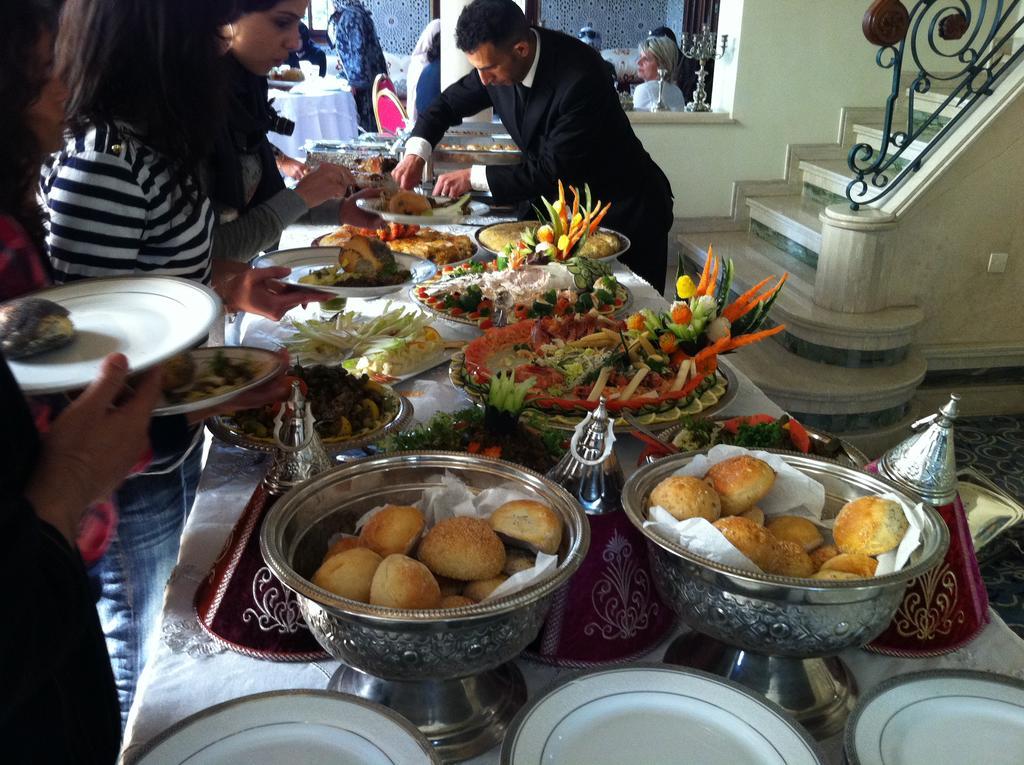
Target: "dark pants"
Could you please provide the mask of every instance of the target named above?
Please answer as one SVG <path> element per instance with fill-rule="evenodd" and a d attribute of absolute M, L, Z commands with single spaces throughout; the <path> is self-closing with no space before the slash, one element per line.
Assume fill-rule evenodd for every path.
<path fill-rule="evenodd" d="M 621 259 L 633 272 L 651 284 L 655 291 L 662 295 L 664 289 L 667 270 L 668 246 L 668 231 L 659 231 L 642 231 L 631 236 L 631 248 Z"/>

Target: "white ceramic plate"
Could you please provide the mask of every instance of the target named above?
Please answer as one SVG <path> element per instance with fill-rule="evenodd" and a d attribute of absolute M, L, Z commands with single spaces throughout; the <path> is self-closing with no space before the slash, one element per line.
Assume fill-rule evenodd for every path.
<path fill-rule="evenodd" d="M 356 203 L 359 208 L 378 215 L 386 221 L 404 224 L 425 225 L 431 225 L 435 223 L 457 223 L 468 217 L 480 217 L 490 212 L 490 207 L 482 202 L 470 201 L 468 213 L 464 214 L 453 208 L 444 208 L 434 209 L 431 215 L 408 215 L 393 213 L 381 207 L 382 200 L 376 197 L 356 199 Z"/>
<path fill-rule="evenodd" d="M 153 415 L 158 416 L 185 413 L 215 406 L 229 401 L 240 393 L 256 387 L 266 382 L 280 372 L 284 365 L 279 355 L 264 349 L 240 347 L 204 347 L 189 352 L 195 365 L 196 378 L 204 375 L 218 354 L 223 354 L 229 361 L 246 361 L 254 368 L 252 376 L 222 393 L 180 403 L 168 403 L 166 398 L 153 410 Z"/>
<path fill-rule="evenodd" d="M 373 298 L 388 295 L 430 278 L 436 273 L 436 266 L 428 261 L 400 253 L 394 253 L 395 260 L 401 268 L 408 269 L 412 274 L 410 279 L 398 284 L 372 287 L 358 287 L 313 285 L 301 283 L 299 279 L 313 271 L 329 266 L 337 265 L 340 247 L 309 247 L 275 251 L 256 259 L 254 265 L 260 268 L 271 266 L 284 266 L 292 268 L 292 273 L 280 280 L 285 283 L 297 286 L 335 294 L 342 297 L 359 298 Z"/>
<path fill-rule="evenodd" d="M 200 343 L 221 313 L 221 301 L 211 289 L 197 282 L 173 277 L 130 276 L 88 279 L 34 293 L 33 297 L 50 300 L 67 308 L 77 333 L 71 343 L 56 350 L 7 362 L 25 394 L 36 395 L 70 391 L 83 388 L 94 380 L 104 357 L 116 351 L 125 355 L 133 372 L 144 370 Z"/>
<path fill-rule="evenodd" d="M 822 755 L 809 735 L 776 706 L 731 681 L 698 671 L 651 664 L 630 666 L 582 675 L 560 686 L 520 711 L 506 735 L 501 751 L 502 765 L 554 765 L 558 763 L 584 763 L 598 765 L 699 763 L 703 765 L 735 765 L 746 762 L 761 765 L 822 765 Z"/>
<path fill-rule="evenodd" d="M 405 719 L 384 707 L 349 695 L 322 691 L 302 690 L 256 694 L 211 707 L 176 724 L 149 743 L 140 755 L 126 755 L 125 762 L 137 765 L 235 765 L 242 763 L 358 763 L 362 765 L 423 765 L 439 762 L 424 736 Z"/>
<path fill-rule="evenodd" d="M 906 765 L 956 763 L 983 763 L 987 765 L 1019 765 L 1024 759 L 1024 682 L 1008 677 L 980 672 L 938 670 L 905 675 L 881 684 L 864 697 L 848 721 L 845 745 L 849 765 Z"/>

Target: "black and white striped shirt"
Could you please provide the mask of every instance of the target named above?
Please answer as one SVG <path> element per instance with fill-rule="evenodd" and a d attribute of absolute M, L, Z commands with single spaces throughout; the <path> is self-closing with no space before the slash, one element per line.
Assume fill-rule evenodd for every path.
<path fill-rule="evenodd" d="M 175 167 L 165 157 L 139 141 L 123 126 L 100 125 L 72 138 L 49 167 L 44 168 L 41 187 L 49 217 L 48 246 L 56 281 L 63 282 L 91 277 L 118 276 L 131 274 L 175 276 L 210 283 L 211 249 L 214 214 L 208 199 L 188 182 L 183 185 Z"/>

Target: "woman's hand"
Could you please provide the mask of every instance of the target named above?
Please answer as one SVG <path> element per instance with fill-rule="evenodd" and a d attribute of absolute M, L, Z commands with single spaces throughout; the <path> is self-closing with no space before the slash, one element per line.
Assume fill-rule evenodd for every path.
<path fill-rule="evenodd" d="M 298 183 L 295 190 L 303 200 L 309 208 L 314 208 L 326 201 L 345 197 L 356 184 L 353 176 L 347 169 L 340 166 L 328 163 L 323 163 L 314 170 L 305 175 Z"/>
<path fill-rule="evenodd" d="M 247 264 L 228 261 L 215 261 L 213 285 L 229 311 L 244 311 L 278 321 L 292 308 L 298 305 L 306 306 L 309 302 L 321 302 L 335 298 L 334 294 L 285 284 L 278 280 L 290 274 L 291 269 L 286 267 L 250 268 Z"/>
<path fill-rule="evenodd" d="M 278 154 L 276 157 L 276 164 L 279 171 L 285 176 L 293 179 L 297 181 L 301 180 L 311 172 L 309 166 L 303 162 L 284 154 Z"/>
<path fill-rule="evenodd" d="M 352 225 L 359 228 L 374 229 L 384 227 L 385 223 L 379 215 L 362 209 L 357 206 L 356 200 L 366 198 L 377 198 L 383 193 L 381 188 L 369 188 L 360 191 L 346 198 L 339 209 L 339 223 Z"/>
<path fill-rule="evenodd" d="M 160 395 L 161 369 L 153 369 L 136 378 L 136 390 L 125 389 L 128 372 L 128 361 L 122 354 L 112 354 L 104 359 L 97 379 L 54 420 L 48 433 L 43 436 L 41 453 L 24 494 L 39 517 L 59 530 L 73 546 L 80 520 L 89 504 L 107 496 L 116 489 L 147 450 L 150 415 Z"/>
<path fill-rule="evenodd" d="M 281 370 L 277 375 L 257 387 L 240 393 L 228 401 L 218 406 L 189 413 L 188 417 L 190 424 L 195 424 L 209 417 L 231 413 L 241 410 L 258 408 L 268 404 L 285 401 L 289 398 L 291 391 L 291 378 L 287 375 L 290 364 L 290 358 L 287 350 L 283 349 L 277 352 L 283 363 Z"/>

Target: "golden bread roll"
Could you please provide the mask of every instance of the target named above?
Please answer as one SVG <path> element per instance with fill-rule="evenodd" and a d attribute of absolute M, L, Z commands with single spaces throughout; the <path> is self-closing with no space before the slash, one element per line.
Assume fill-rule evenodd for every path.
<path fill-rule="evenodd" d="M 766 519 L 765 515 L 762 509 L 756 506 L 755 506 L 740 514 L 740 516 L 751 520 L 759 525 L 764 526 Z"/>
<path fill-rule="evenodd" d="M 442 597 L 439 608 L 456 608 L 474 605 L 475 601 L 467 597 L 459 595 L 450 595 Z"/>
<path fill-rule="evenodd" d="M 750 509 L 770 492 L 775 480 L 775 473 L 767 463 L 748 455 L 739 455 L 723 461 L 711 467 L 704 477 L 719 495 L 722 516 L 738 515 Z"/>
<path fill-rule="evenodd" d="M 878 565 L 876 560 L 866 555 L 843 553 L 829 559 L 822 564 L 821 570 L 844 571 L 865 578 L 873 577 Z"/>
<path fill-rule="evenodd" d="M 383 557 L 395 554 L 409 555 L 419 540 L 425 526 L 425 519 L 421 511 L 411 506 L 387 505 L 367 521 L 361 531 L 360 538 L 363 545 L 373 550 Z"/>
<path fill-rule="evenodd" d="M 708 482 L 695 477 L 685 476 L 670 476 L 659 483 L 651 493 L 650 504 L 660 506 L 678 520 L 686 520 L 691 518 L 700 517 L 711 522 L 717 521 L 721 514 L 721 507 L 719 498 Z"/>
<path fill-rule="evenodd" d="M 558 514 L 542 503 L 530 500 L 514 500 L 506 503 L 497 508 L 489 518 L 490 525 L 499 536 L 511 544 L 518 544 L 532 550 L 553 555 L 557 553 L 562 539 L 562 520 Z"/>
<path fill-rule="evenodd" d="M 746 556 L 763 571 L 768 571 L 774 567 L 778 543 L 774 538 L 765 528 L 746 518 L 735 516 L 720 519 L 713 524 L 727 539 L 735 547 Z"/>
<path fill-rule="evenodd" d="M 314 574 L 311 580 L 314 584 L 335 594 L 355 601 L 369 602 L 371 594 L 371 585 L 376 573 L 382 562 L 382 558 L 370 549 L 358 547 L 329 556 Z"/>
<path fill-rule="evenodd" d="M 800 545 L 804 551 L 809 553 L 823 544 L 824 540 L 819 528 L 807 518 L 796 516 L 783 515 L 774 517 L 767 522 L 766 527 L 778 540 L 790 541 Z"/>
<path fill-rule="evenodd" d="M 801 545 L 795 542 L 786 540 L 777 540 L 776 545 L 776 554 L 771 568 L 766 570 L 769 573 L 781 576 L 805 578 L 815 573 L 815 567 L 810 557 Z"/>
<path fill-rule="evenodd" d="M 841 553 L 858 553 L 866 555 L 877 555 L 896 549 L 899 545 L 910 526 L 899 502 L 875 496 L 867 496 L 849 502 L 840 511 L 836 518 L 833 530 L 834 541 Z"/>
<path fill-rule="evenodd" d="M 462 594 L 466 597 L 478 602 L 483 600 L 489 596 L 495 589 L 508 579 L 506 575 L 500 574 L 498 576 L 484 580 L 469 582 L 464 588 Z"/>
<path fill-rule="evenodd" d="M 465 581 L 488 579 L 498 575 L 505 565 L 505 547 L 487 521 L 470 517 L 455 517 L 443 520 L 430 529 L 420 543 L 418 557 L 435 574 Z"/>
<path fill-rule="evenodd" d="M 519 549 L 506 547 L 506 561 L 503 569 L 503 573 L 509 576 L 534 567 L 536 563 L 536 557 L 533 553 Z"/>
<path fill-rule="evenodd" d="M 828 580 L 858 580 L 864 578 L 854 574 L 843 571 L 824 569 L 815 573 L 810 577 L 811 579 Z"/>
<path fill-rule="evenodd" d="M 369 603 L 373 605 L 402 609 L 430 609 L 439 607 L 441 596 L 438 584 L 431 572 L 420 562 L 401 554 L 392 554 L 383 560 L 377 569 L 371 584 Z"/>
<path fill-rule="evenodd" d="M 363 546 L 359 537 L 346 535 L 336 540 L 328 549 L 324 556 L 324 562 L 332 556 L 341 552 Z"/>
<path fill-rule="evenodd" d="M 823 564 L 828 560 L 838 555 L 839 552 L 835 545 L 830 544 L 819 547 L 809 554 L 816 570 L 820 570 Z"/>

